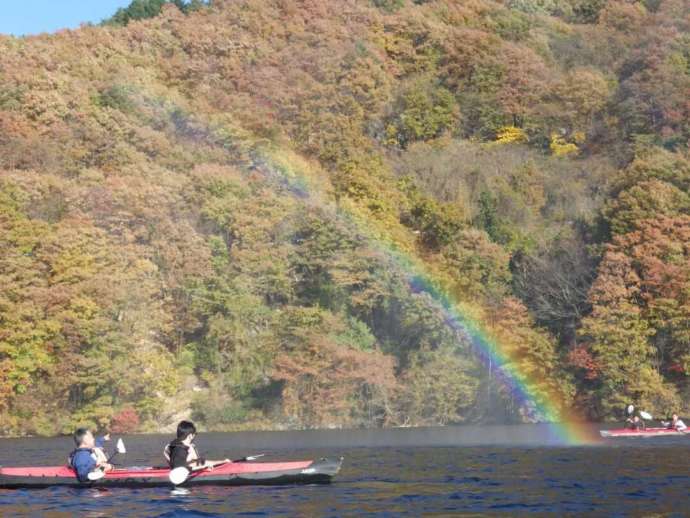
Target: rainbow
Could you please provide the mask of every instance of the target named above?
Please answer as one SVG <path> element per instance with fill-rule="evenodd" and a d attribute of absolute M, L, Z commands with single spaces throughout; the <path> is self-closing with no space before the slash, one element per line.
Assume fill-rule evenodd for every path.
<path fill-rule="evenodd" d="M 265 148 L 261 149 L 254 148 L 251 152 L 252 159 L 240 167 L 256 170 L 276 181 L 289 192 L 313 206 L 317 206 L 346 219 L 368 240 L 371 246 L 391 260 L 406 273 L 410 290 L 419 293 L 424 292 L 432 299 L 444 316 L 445 324 L 458 334 L 466 337 L 481 362 L 524 408 L 530 409 L 528 417 L 531 421 L 549 423 L 549 444 L 575 445 L 588 444 L 595 441 L 581 417 L 567 411 L 565 405 L 558 394 L 539 394 L 535 388 L 536 380 L 531 380 L 528 374 L 520 371 L 516 358 L 511 358 L 509 349 L 492 337 L 477 318 L 472 317 L 470 311 L 461 311 L 461 304 L 442 292 L 425 264 L 409 251 L 401 250 L 387 243 L 372 230 L 373 226 L 353 207 L 348 208 L 347 204 L 336 204 L 327 197 L 325 185 L 319 185 L 319 178 L 306 174 L 312 167 L 300 156 L 290 151 Z M 224 133 L 223 128 L 207 125 L 207 137 L 218 143 L 218 133 Z M 176 110 L 179 118 L 181 112 Z"/>
<path fill-rule="evenodd" d="M 410 290 L 416 293 L 426 293 L 443 313 L 445 324 L 458 334 L 463 335 L 469 340 L 478 358 L 484 366 L 491 369 L 495 376 L 510 392 L 514 399 L 530 409 L 528 419 L 548 423 L 551 443 L 567 445 L 589 444 L 593 441 L 591 434 L 581 418 L 565 411 L 566 406 L 557 394 L 539 395 L 535 389 L 536 380 L 532 380 L 517 368 L 518 364 L 510 355 L 507 348 L 485 331 L 478 319 L 472 317 L 469 312 L 462 312 L 458 303 L 441 291 L 423 262 L 414 256 L 387 244 L 373 233 L 359 215 L 348 209 L 346 205 L 338 205 L 338 216 L 347 218 L 378 250 L 390 259 L 406 273 Z M 276 175 L 289 191 L 301 198 L 311 200 L 312 204 L 333 209 L 334 203 L 327 200 L 320 190 L 300 168 L 292 167 L 297 157 L 287 157 L 287 163 L 269 152 L 261 154 L 262 169 L 265 174 Z"/>
<path fill-rule="evenodd" d="M 415 291 L 424 291 L 441 307 L 445 317 L 445 323 L 456 332 L 467 336 L 477 356 L 485 367 L 492 369 L 495 377 L 510 391 L 512 396 L 530 410 L 527 417 L 534 421 L 548 423 L 552 441 L 561 444 L 572 445 L 589 444 L 591 440 L 588 430 L 576 416 L 570 415 L 564 420 L 564 405 L 557 395 L 551 394 L 546 397 L 539 397 L 534 389 L 535 381 L 517 369 L 518 363 L 511 358 L 499 341 L 489 335 L 478 320 L 474 319 L 468 313 L 462 314 L 458 305 L 434 286 L 421 265 L 405 260 L 402 264 L 410 265 L 408 270 L 417 272 L 411 280 L 411 288 Z"/>
<path fill-rule="evenodd" d="M 533 421 L 549 423 L 550 442 L 568 445 L 578 445 L 591 443 L 591 437 L 583 422 L 573 415 L 569 415 L 564 420 L 564 410 L 565 406 L 557 394 L 543 395 L 539 396 L 534 388 L 537 382 L 518 370 L 519 363 L 513 360 L 505 347 L 488 333 L 477 319 L 472 317 L 468 312 L 462 313 L 458 304 L 440 290 L 419 259 L 394 253 L 396 263 L 408 273 L 410 290 L 417 293 L 423 292 L 429 295 L 443 313 L 445 324 L 458 334 L 463 335 L 469 340 L 477 357 L 487 369 L 491 369 L 493 376 L 509 390 L 513 398 L 529 410 L 526 417 Z"/>

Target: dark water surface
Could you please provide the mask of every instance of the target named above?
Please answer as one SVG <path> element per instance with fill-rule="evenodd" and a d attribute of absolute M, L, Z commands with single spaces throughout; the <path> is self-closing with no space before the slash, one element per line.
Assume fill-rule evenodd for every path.
<path fill-rule="evenodd" d="M 0 516 L 92 517 L 119 516 L 391 516 L 514 515 L 690 516 L 690 437 L 610 440 L 592 447 L 557 447 L 546 426 L 525 426 L 511 427 L 471 427 L 358 431 L 341 431 L 202 434 L 197 442 L 207 457 L 238 457 L 246 454 L 267 452 L 267 460 L 296 460 L 327 456 L 345 456 L 344 468 L 333 484 L 324 486 L 249 487 L 196 487 L 181 495 L 166 488 L 97 490 L 85 489 L 0 490 Z M 61 465 L 71 449 L 71 439 L 0 439 L 0 465 Z M 128 451 L 124 462 L 128 465 L 160 464 L 165 436 L 124 436 Z"/>

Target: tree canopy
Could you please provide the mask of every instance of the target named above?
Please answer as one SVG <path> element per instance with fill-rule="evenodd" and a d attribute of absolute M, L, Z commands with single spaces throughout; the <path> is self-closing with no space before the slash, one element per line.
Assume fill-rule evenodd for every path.
<path fill-rule="evenodd" d="M 539 419 L 529 405 L 551 401 L 558 412 L 573 408 L 592 419 L 616 419 L 630 401 L 653 412 L 690 411 L 690 181 L 689 136 L 690 41 L 684 0 L 651 3 L 571 0 L 535 1 L 215 0 L 211 2 L 135 0 L 100 26 L 24 38 L 0 36 L 0 409 L 1 434 L 59 434 L 81 424 L 127 430 L 159 430 L 187 416 L 212 429 L 435 424 Z M 534 402 L 521 401 L 495 376 L 466 334 L 449 323 L 449 311 L 476 322 L 507 359 L 507 369 L 530 381 Z"/>

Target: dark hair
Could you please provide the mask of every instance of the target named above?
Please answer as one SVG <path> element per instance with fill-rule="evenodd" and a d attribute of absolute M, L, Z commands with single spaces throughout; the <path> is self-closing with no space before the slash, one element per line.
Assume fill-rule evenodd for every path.
<path fill-rule="evenodd" d="M 74 441 L 77 446 L 80 446 L 84 438 L 89 431 L 89 429 L 87 428 L 79 428 L 74 432 L 73 437 Z"/>
<path fill-rule="evenodd" d="M 177 429 L 177 439 L 182 440 L 186 439 L 190 434 L 196 434 L 196 427 L 192 422 L 184 420 L 179 423 Z"/>

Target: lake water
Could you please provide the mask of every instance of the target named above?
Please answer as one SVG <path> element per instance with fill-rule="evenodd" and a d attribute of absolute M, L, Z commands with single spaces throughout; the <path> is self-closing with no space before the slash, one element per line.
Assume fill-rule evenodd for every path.
<path fill-rule="evenodd" d="M 35 490 L 0 490 L 0 516 L 91 517 L 130 516 L 190 517 L 195 516 L 391 516 L 514 515 L 690 516 L 690 437 L 610 440 L 593 446 L 567 447 L 555 445 L 546 425 L 463 427 L 417 429 L 201 434 L 196 443 L 209 458 L 238 457 L 253 453 L 267 453 L 267 460 L 296 460 L 327 456 L 345 456 L 343 469 L 332 485 L 271 487 L 194 487 L 183 493 L 164 488 L 103 490 L 58 488 Z M 72 447 L 70 438 L 0 440 L 0 465 L 61 465 Z M 168 437 L 152 435 L 124 436 L 128 452 L 123 460 L 126 465 L 161 464 L 161 450 Z"/>

